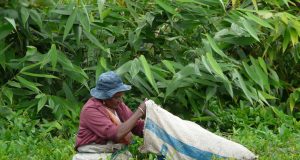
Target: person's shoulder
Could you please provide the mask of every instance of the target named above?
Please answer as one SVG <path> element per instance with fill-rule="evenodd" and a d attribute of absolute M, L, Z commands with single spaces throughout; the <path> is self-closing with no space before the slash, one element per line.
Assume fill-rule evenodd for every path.
<path fill-rule="evenodd" d="M 83 110 L 82 108 L 83 113 L 84 111 L 97 110 L 101 110 L 102 107 L 100 106 L 102 105 L 100 101 L 93 97 L 91 97 L 84 105 Z"/>

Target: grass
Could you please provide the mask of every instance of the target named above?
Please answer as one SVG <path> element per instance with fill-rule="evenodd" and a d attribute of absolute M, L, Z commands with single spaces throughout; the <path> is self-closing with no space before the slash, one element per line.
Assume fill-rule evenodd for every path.
<path fill-rule="evenodd" d="M 286 135 L 281 135 L 273 133 L 273 131 L 268 129 L 262 130 L 257 130 L 250 128 L 246 129 L 242 129 L 234 130 L 234 133 L 230 134 L 228 133 L 226 137 L 245 146 L 259 156 L 259 159 L 264 160 L 296 160 L 300 159 L 300 147 L 299 140 L 300 142 L 300 137 L 299 133 L 289 133 Z M 27 137 L 20 137 L 20 139 L 10 141 L 0 140 L 0 159 L 3 160 L 33 160 L 50 159 L 52 160 L 71 159 L 75 151 L 73 150 L 74 142 L 75 138 L 66 139 L 59 137 L 53 137 L 49 136 L 45 137 L 33 137 L 29 136 Z M 143 159 L 153 159 L 156 157 L 151 154 L 138 154 L 138 146 L 142 144 L 142 139 L 136 138 L 136 142 L 130 149 L 133 154 L 134 158 L 138 160 Z"/>

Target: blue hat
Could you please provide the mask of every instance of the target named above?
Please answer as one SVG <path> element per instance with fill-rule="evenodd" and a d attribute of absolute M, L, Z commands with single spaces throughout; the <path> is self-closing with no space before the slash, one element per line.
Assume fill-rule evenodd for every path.
<path fill-rule="evenodd" d="M 127 91 L 131 89 L 131 86 L 123 83 L 119 75 L 112 71 L 107 72 L 103 73 L 102 73 L 99 77 L 96 83 L 96 87 L 92 89 L 91 88 L 90 95 L 98 99 L 102 99 L 103 100 L 112 98 L 114 94 L 119 93 L 117 92 Z"/>

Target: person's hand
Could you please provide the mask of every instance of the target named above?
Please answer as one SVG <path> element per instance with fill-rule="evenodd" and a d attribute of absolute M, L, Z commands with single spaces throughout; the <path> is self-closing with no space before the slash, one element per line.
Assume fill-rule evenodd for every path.
<path fill-rule="evenodd" d="M 138 106 L 138 110 L 142 113 L 142 117 L 144 118 L 146 114 L 146 106 L 145 102 L 149 99 L 145 98 L 145 100 Z"/>

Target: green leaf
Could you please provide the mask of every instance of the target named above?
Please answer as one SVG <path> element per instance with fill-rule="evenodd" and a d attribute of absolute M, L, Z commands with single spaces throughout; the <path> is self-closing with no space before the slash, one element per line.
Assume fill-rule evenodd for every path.
<path fill-rule="evenodd" d="M 257 33 L 250 23 L 245 19 L 242 19 L 242 23 L 248 33 L 254 38 L 258 41 L 259 41 L 259 39 L 257 35 Z"/>
<path fill-rule="evenodd" d="M 252 0 L 252 2 L 256 10 L 258 10 L 257 0 Z"/>
<path fill-rule="evenodd" d="M 112 11 L 112 9 L 110 8 L 103 10 L 102 14 L 100 15 L 100 19 L 103 21 L 109 14 L 110 16 L 110 14 Z"/>
<path fill-rule="evenodd" d="M 41 92 L 40 91 L 35 85 L 35 84 L 19 76 L 16 77 L 19 82 L 25 87 L 37 93 Z"/>
<path fill-rule="evenodd" d="M 221 78 L 225 80 L 227 80 L 227 78 L 223 73 L 222 69 L 221 68 L 217 62 L 213 57 L 211 53 L 207 52 L 206 55 L 208 61 L 211 67 L 216 74 Z"/>
<path fill-rule="evenodd" d="M 233 73 L 235 77 L 236 76 L 238 79 L 238 83 L 240 87 L 243 91 L 246 96 L 246 97 L 251 103 L 252 105 L 253 103 L 253 101 L 252 100 L 250 91 L 248 90 L 246 85 L 242 77 L 236 69 L 235 68 Z"/>
<path fill-rule="evenodd" d="M 40 27 L 41 30 L 43 25 L 42 20 L 39 13 L 35 10 L 33 9 L 31 9 L 30 12 L 30 16 L 33 21 Z"/>
<path fill-rule="evenodd" d="M 274 99 L 272 100 L 277 99 L 276 97 L 267 93 L 262 91 L 257 91 L 266 99 Z"/>
<path fill-rule="evenodd" d="M 247 19 L 250 19 L 257 23 L 257 24 L 261 24 L 260 25 L 271 29 L 274 30 L 274 28 L 265 20 L 263 20 L 257 16 L 256 16 L 253 14 L 249 12 L 245 13 L 248 15 L 244 17 Z"/>
<path fill-rule="evenodd" d="M 3 86 L 2 91 L 7 98 L 9 99 L 11 104 L 13 103 L 13 92 L 10 88 L 6 87 L 4 87 Z"/>
<path fill-rule="evenodd" d="M 21 87 L 20 83 L 18 83 L 14 81 L 8 81 L 7 84 L 14 87 L 18 88 L 22 88 Z"/>
<path fill-rule="evenodd" d="M 206 92 L 206 101 L 208 101 L 216 94 L 217 88 L 218 87 L 207 87 Z"/>
<path fill-rule="evenodd" d="M 120 66 L 115 72 L 120 75 L 123 75 L 125 73 L 129 72 L 129 71 L 131 67 L 132 60 L 131 60 L 129 61 L 128 61 Z"/>
<path fill-rule="evenodd" d="M 65 94 L 66 97 L 69 101 L 76 102 L 76 98 L 74 96 L 73 91 L 72 91 L 67 83 L 63 82 L 63 90 Z"/>
<path fill-rule="evenodd" d="M 140 64 L 138 60 L 139 59 L 134 59 L 131 64 L 131 66 L 129 72 L 132 78 L 134 78 L 140 71 Z"/>
<path fill-rule="evenodd" d="M 100 16 L 100 20 L 103 21 L 102 12 L 104 8 L 105 3 L 104 5 L 105 1 L 103 0 L 97 0 L 97 4 L 98 10 Z"/>
<path fill-rule="evenodd" d="M 262 86 L 262 84 L 261 84 L 259 79 L 256 77 L 258 77 L 257 73 L 253 70 L 254 69 L 250 67 L 246 62 L 242 62 L 243 65 L 246 72 L 253 81 L 254 79 L 254 83 L 255 81 L 258 85 Z"/>
<path fill-rule="evenodd" d="M 81 45 L 80 44 L 82 32 L 82 27 L 79 25 L 78 25 L 74 27 L 74 32 L 77 46 Z"/>
<path fill-rule="evenodd" d="M 219 2 L 220 2 L 222 6 L 224 11 L 226 12 L 226 8 L 224 4 L 223 0 L 219 0 Z"/>
<path fill-rule="evenodd" d="M 213 38 L 210 37 L 210 35 L 206 34 L 207 40 L 208 38 L 209 43 L 213 50 L 217 53 L 222 57 L 227 58 L 227 57 L 224 53 L 217 45 L 213 39 Z"/>
<path fill-rule="evenodd" d="M 32 64 L 25 67 L 21 69 L 20 73 L 21 71 L 21 73 L 36 67 L 42 64 L 42 60 L 41 62 Z"/>
<path fill-rule="evenodd" d="M 290 28 L 288 29 L 291 37 L 291 40 L 294 47 L 298 42 L 298 35 L 297 31 L 293 28 Z"/>
<path fill-rule="evenodd" d="M 24 28 L 25 26 L 25 25 L 28 19 L 30 14 L 29 13 L 28 9 L 24 7 L 22 7 L 21 10 L 21 17 L 23 25 Z"/>
<path fill-rule="evenodd" d="M 2 49 L 0 49 L 0 64 L 5 71 L 6 65 L 6 57 L 5 53 L 9 47 L 10 48 L 13 44 L 13 42 L 11 43 L 8 45 L 7 45 Z"/>
<path fill-rule="evenodd" d="M 255 78 L 259 79 L 260 86 L 261 86 L 263 90 L 266 89 L 269 91 L 270 89 L 270 85 L 268 80 L 268 76 L 267 73 L 264 72 L 256 60 L 252 57 L 250 57 L 251 61 L 253 65 L 252 67 L 254 67 L 254 70 L 257 75 L 257 77 Z"/>
<path fill-rule="evenodd" d="M 43 94 L 43 97 L 42 95 L 39 101 L 38 100 L 37 113 L 45 106 L 45 105 L 48 99 L 48 97 L 47 96 Z"/>
<path fill-rule="evenodd" d="M 49 53 L 47 53 L 50 58 L 52 66 L 52 69 L 55 69 L 56 68 L 57 60 L 57 56 L 58 58 L 57 53 L 56 46 L 57 45 L 53 44 L 52 43 L 51 48 L 48 52 Z"/>
<path fill-rule="evenodd" d="M 287 48 L 290 41 L 290 33 L 288 28 L 287 28 L 284 34 L 284 38 L 282 46 L 282 52 L 286 52 L 285 51 Z"/>
<path fill-rule="evenodd" d="M 66 37 L 69 33 L 71 29 L 72 28 L 74 23 L 76 19 L 77 11 L 79 9 L 75 8 L 72 13 L 69 17 L 66 23 L 63 37 L 63 41 L 64 41 Z"/>
<path fill-rule="evenodd" d="M 80 23 L 86 31 L 90 32 L 90 21 L 89 16 L 86 10 L 85 5 L 83 9 L 84 10 L 79 10 L 77 13 L 77 15 L 79 19 Z M 82 0 L 81 2 L 83 3 Z"/>
<path fill-rule="evenodd" d="M 230 82 L 231 81 L 226 80 L 228 81 L 224 81 L 223 83 L 227 91 L 232 98 L 233 98 L 233 91 L 232 86 Z"/>
<path fill-rule="evenodd" d="M 146 77 L 150 83 L 157 93 L 159 93 L 157 86 L 151 71 L 150 67 L 148 63 L 143 55 L 142 54 L 139 58 L 139 60 L 140 60 L 144 70 L 144 72 L 146 76 Z"/>
<path fill-rule="evenodd" d="M 175 9 L 170 6 L 170 5 L 166 3 L 164 3 L 168 1 L 159 0 L 155 0 L 156 4 L 157 4 L 161 7 L 166 11 L 174 15 L 177 15 L 178 14 Z"/>
<path fill-rule="evenodd" d="M 110 50 L 109 49 L 104 47 L 98 40 L 96 37 L 95 37 L 89 32 L 85 30 L 83 30 L 84 33 L 90 41 L 105 52 L 108 53 L 110 53 Z"/>
<path fill-rule="evenodd" d="M 13 30 L 13 27 L 9 24 L 0 24 L 0 40 L 4 39 L 4 38 L 10 34 Z"/>
<path fill-rule="evenodd" d="M 57 77 L 52 75 L 44 74 L 40 74 L 25 72 L 21 72 L 21 74 L 30 76 L 35 77 L 47 78 L 51 78 L 60 79 Z"/>
<path fill-rule="evenodd" d="M 14 28 L 16 31 L 16 25 L 15 20 L 11 18 L 5 17 L 5 18 Z"/>
<path fill-rule="evenodd" d="M 175 70 L 171 62 L 172 61 L 164 60 L 162 62 L 166 67 L 166 68 L 174 74 L 175 74 Z"/>
<path fill-rule="evenodd" d="M 263 70 L 266 74 L 268 74 L 267 70 L 267 66 L 264 60 L 260 57 L 258 57 L 258 61 Z"/>
<path fill-rule="evenodd" d="M 206 57 L 202 55 L 201 58 L 202 62 L 204 66 L 211 75 L 212 73 L 212 72 L 209 65 L 207 61 L 207 58 Z"/>

